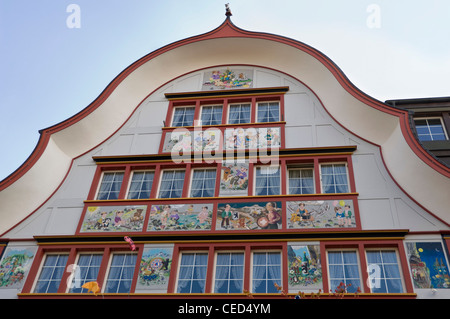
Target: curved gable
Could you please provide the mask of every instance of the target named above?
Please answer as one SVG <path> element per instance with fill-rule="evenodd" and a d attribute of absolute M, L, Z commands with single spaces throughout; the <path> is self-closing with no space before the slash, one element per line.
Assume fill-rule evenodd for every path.
<path fill-rule="evenodd" d="M 215 65 L 236 64 L 255 65 L 280 71 L 300 80 L 312 90 L 330 115 L 342 126 L 361 138 L 380 147 L 387 169 L 401 188 L 426 209 L 449 224 L 446 208 L 450 202 L 445 190 L 450 188 L 450 171 L 432 157 L 417 143 L 409 126 L 407 112 L 387 105 L 368 96 L 353 85 L 333 62 L 320 52 L 298 41 L 272 34 L 247 31 L 237 28 L 228 17 L 219 27 L 207 33 L 182 40 L 168 45 L 147 55 L 131 65 L 115 78 L 92 104 L 68 120 L 41 131 L 41 136 L 37 146 L 26 162 L 16 171 L 0 183 L 0 200 L 2 204 L 2 233 L 39 208 L 59 187 L 67 175 L 73 160 L 91 150 L 109 138 L 126 122 L 141 103 L 153 92 L 173 79 L 196 70 Z"/>

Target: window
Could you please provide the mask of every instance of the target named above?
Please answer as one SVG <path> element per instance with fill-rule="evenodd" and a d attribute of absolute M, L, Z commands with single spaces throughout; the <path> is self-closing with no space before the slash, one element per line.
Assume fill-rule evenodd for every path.
<path fill-rule="evenodd" d="M 208 253 L 182 253 L 181 258 L 179 269 L 179 273 L 177 285 L 177 293 L 202 293 L 205 291 L 205 287 L 207 270 Z"/>
<path fill-rule="evenodd" d="M 321 175 L 322 189 L 322 193 L 345 193 L 349 192 L 348 180 L 347 175 L 347 169 L 346 164 L 321 164 Z"/>
<path fill-rule="evenodd" d="M 252 293 L 277 293 L 278 291 L 275 284 L 281 286 L 281 254 L 278 252 L 253 252 L 252 273 Z"/>
<path fill-rule="evenodd" d="M 124 174 L 123 172 L 104 172 L 103 175 L 102 181 L 98 191 L 97 200 L 109 200 L 118 199 L 121 187 Z"/>
<path fill-rule="evenodd" d="M 233 105 L 230 105 L 229 108 L 228 124 L 233 124 L 250 123 L 251 120 L 250 115 L 251 109 L 251 105 L 249 104 L 237 104 Z"/>
<path fill-rule="evenodd" d="M 213 106 L 204 106 L 202 107 L 201 120 L 202 125 L 218 125 L 222 123 L 222 105 L 217 105 Z"/>
<path fill-rule="evenodd" d="M 260 166 L 256 167 L 255 186 L 255 195 L 280 195 L 280 168 L 277 166 Z"/>
<path fill-rule="evenodd" d="M 371 291 L 374 293 L 403 293 L 402 278 L 398 262 L 397 254 L 395 250 L 368 250 L 366 253 L 369 270 L 369 280 L 371 284 Z"/>
<path fill-rule="evenodd" d="M 159 198 L 181 198 L 182 194 L 185 172 L 182 170 L 165 170 L 162 175 L 159 193 Z"/>
<path fill-rule="evenodd" d="M 131 288 L 131 284 L 133 279 L 137 256 L 136 254 L 124 253 L 117 253 L 113 254 L 106 283 L 104 293 L 129 293 Z"/>
<path fill-rule="evenodd" d="M 257 112 L 257 122 L 276 122 L 280 120 L 280 113 L 279 102 L 269 102 L 265 103 L 258 103 Z"/>
<path fill-rule="evenodd" d="M 81 286 L 88 282 L 96 281 L 103 255 L 99 254 L 80 254 L 76 263 L 77 267 L 75 271 L 75 275 L 73 279 L 70 291 L 72 293 L 83 293 L 89 291 Z"/>
<path fill-rule="evenodd" d="M 361 285 L 359 268 L 358 257 L 356 251 L 348 250 L 341 251 L 328 251 L 328 264 L 330 287 L 331 291 L 335 291 L 343 282 L 347 287 L 345 292 L 353 293 L 357 291 L 358 287 L 362 287 Z"/>
<path fill-rule="evenodd" d="M 128 199 L 142 199 L 149 198 L 154 176 L 154 171 L 137 171 L 133 173 L 132 178 L 129 189 L 128 194 Z"/>
<path fill-rule="evenodd" d="M 418 118 L 414 120 L 418 137 L 420 141 L 427 141 L 446 140 L 447 138 L 444 128 L 442 124 L 441 118 Z"/>
<path fill-rule="evenodd" d="M 43 265 L 40 272 L 39 278 L 36 284 L 34 292 L 37 293 L 57 293 L 66 265 L 68 258 L 68 254 L 48 254 L 46 257 Z"/>
<path fill-rule="evenodd" d="M 314 185 L 313 168 L 288 168 L 288 188 L 289 194 L 311 194 L 315 193 Z"/>
<path fill-rule="evenodd" d="M 193 107 L 177 107 L 174 109 L 174 113 L 173 117 L 172 124 L 173 127 L 184 126 L 192 126 L 193 124 L 194 119 L 195 107 L 191 106 Z"/>
<path fill-rule="evenodd" d="M 244 253 L 234 252 L 221 252 L 216 255 L 215 283 L 214 284 L 214 293 L 241 293 L 243 290 L 244 264 Z"/>
<path fill-rule="evenodd" d="M 191 197 L 214 197 L 215 188 L 216 174 L 216 170 L 210 169 L 194 169 L 193 174 L 191 186 Z"/>

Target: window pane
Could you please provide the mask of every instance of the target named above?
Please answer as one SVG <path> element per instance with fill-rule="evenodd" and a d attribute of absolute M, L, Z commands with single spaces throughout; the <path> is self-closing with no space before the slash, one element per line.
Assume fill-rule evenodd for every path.
<path fill-rule="evenodd" d="M 81 286 L 87 282 L 96 281 L 102 258 L 102 255 L 96 254 L 84 254 L 80 255 L 78 260 L 75 275 L 72 282 L 72 286 L 69 292 L 76 293 L 86 292 L 89 291 Z"/>
<path fill-rule="evenodd" d="M 258 104 L 258 108 L 257 121 L 260 122 L 275 122 L 280 120 L 279 111 L 279 103 L 277 102 L 271 102 L 269 103 L 260 103 Z"/>
<path fill-rule="evenodd" d="M 41 273 L 36 285 L 34 293 L 56 293 L 58 290 L 62 276 L 64 272 L 68 257 L 68 255 L 47 255 L 43 266 L 41 270 Z"/>
<path fill-rule="evenodd" d="M 218 105 L 216 106 L 203 106 L 202 109 L 202 116 L 201 114 L 202 125 L 217 125 L 222 123 L 222 105 Z"/>
<path fill-rule="evenodd" d="M 236 105 L 230 105 L 229 110 L 229 114 L 228 123 L 231 124 L 250 123 L 250 104 L 240 104 Z"/>
<path fill-rule="evenodd" d="M 104 173 L 97 197 L 98 200 L 107 200 L 118 199 L 120 190 L 122 183 L 124 172 L 113 172 L 111 173 Z"/>
<path fill-rule="evenodd" d="M 360 281 L 359 266 L 356 251 L 329 251 L 328 254 L 328 264 L 330 284 L 330 289 L 334 292 L 338 287 L 342 283 L 347 286 L 346 289 L 347 292 L 352 293 L 357 291 L 358 287 L 361 287 Z"/>
<path fill-rule="evenodd" d="M 154 171 L 149 171 L 147 172 L 134 172 L 132 178 L 128 194 L 128 199 L 142 199 L 149 198 L 154 176 Z"/>
<path fill-rule="evenodd" d="M 435 119 L 415 119 L 415 125 L 419 140 L 424 141 L 445 140 L 447 139 L 445 135 L 444 129 L 442 125 L 441 119 L 437 118 Z"/>
<path fill-rule="evenodd" d="M 321 171 L 322 193 L 346 193 L 349 191 L 347 173 L 346 164 L 329 164 L 327 165 L 321 165 Z"/>
<path fill-rule="evenodd" d="M 214 196 L 216 176 L 216 170 L 194 170 L 193 175 L 191 187 L 191 197 L 212 197 Z"/>
<path fill-rule="evenodd" d="M 195 107 L 178 107 L 174 109 L 174 115 L 172 123 L 172 126 L 192 126 L 193 124 L 195 109 Z"/>
<path fill-rule="evenodd" d="M 223 293 L 242 292 L 243 282 L 244 258 L 244 253 L 218 253 L 216 263 L 215 284 L 214 293 Z"/>
<path fill-rule="evenodd" d="M 257 167 L 256 170 L 255 191 L 255 195 L 280 195 L 280 171 L 279 167 Z"/>
<path fill-rule="evenodd" d="M 183 188 L 184 180 L 184 171 L 164 171 L 162 175 L 162 179 L 160 187 L 159 196 L 161 198 L 177 198 L 181 197 Z"/>
<path fill-rule="evenodd" d="M 254 252 L 253 255 L 252 278 L 252 291 L 255 293 L 274 293 L 278 292 L 274 284 L 281 285 L 281 254 L 278 252 Z"/>
<path fill-rule="evenodd" d="M 370 270 L 369 274 L 372 292 L 399 293 L 403 292 L 402 282 L 400 270 L 397 259 L 397 255 L 395 251 L 378 250 L 374 251 L 366 251 L 368 265 Z"/>
<path fill-rule="evenodd" d="M 114 254 L 110 267 L 108 278 L 105 287 L 105 293 L 129 293 L 131 287 L 137 255 L 135 254 Z"/>
<path fill-rule="evenodd" d="M 180 268 L 178 276 L 177 291 L 179 293 L 203 293 L 204 291 L 206 279 L 208 253 L 183 253 L 181 256 Z"/>
<path fill-rule="evenodd" d="M 313 170 L 311 169 L 289 169 L 289 194 L 314 194 L 314 189 Z"/>

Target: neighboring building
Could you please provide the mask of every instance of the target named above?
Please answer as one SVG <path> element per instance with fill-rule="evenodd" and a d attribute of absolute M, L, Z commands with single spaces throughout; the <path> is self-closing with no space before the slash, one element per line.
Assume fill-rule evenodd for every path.
<path fill-rule="evenodd" d="M 426 151 L 413 135 L 407 111 L 370 98 L 354 86 L 336 65 L 320 52 L 298 41 L 272 34 L 245 31 L 235 26 L 228 17 L 219 27 L 209 32 L 170 44 L 136 61 L 115 78 L 94 102 L 68 120 L 41 131 L 40 141 L 28 160 L 0 184 L 1 237 L 0 298 L 111 298 L 123 296 L 141 298 L 220 298 L 296 297 L 300 290 L 306 298 L 321 291 L 322 298 L 333 298 L 344 282 L 349 298 L 358 293 L 360 298 L 450 298 L 447 243 L 450 229 L 450 170 Z M 90 282 L 90 287 L 96 294 L 81 286 Z"/>
<path fill-rule="evenodd" d="M 385 103 L 410 111 L 411 117 L 411 122 L 413 125 L 414 131 L 421 144 L 432 154 L 439 160 L 443 162 L 448 167 L 450 167 L 450 142 L 449 138 L 450 126 L 450 97 L 441 97 L 437 98 L 427 98 L 407 99 L 389 100 Z"/>

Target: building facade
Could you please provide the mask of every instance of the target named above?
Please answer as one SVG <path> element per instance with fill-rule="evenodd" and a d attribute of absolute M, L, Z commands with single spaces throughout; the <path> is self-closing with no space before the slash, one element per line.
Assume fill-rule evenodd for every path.
<path fill-rule="evenodd" d="M 375 298 L 450 298 L 447 241 L 450 228 L 449 202 L 450 170 L 424 150 L 411 129 L 408 111 L 370 98 L 352 85 L 339 68 L 320 52 L 300 42 L 277 35 L 245 31 L 234 25 L 229 15 L 217 29 L 166 46 L 140 59 L 123 71 L 92 104 L 68 120 L 42 131 L 38 146 L 25 164 L 0 183 L 1 225 L 0 298 L 114 298 L 126 296 L 136 298 L 310 298 L 320 294 L 320 298 L 334 298 L 342 292 L 344 297 Z"/>

